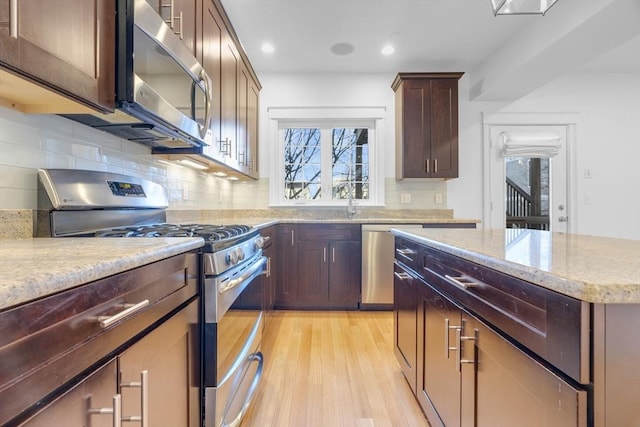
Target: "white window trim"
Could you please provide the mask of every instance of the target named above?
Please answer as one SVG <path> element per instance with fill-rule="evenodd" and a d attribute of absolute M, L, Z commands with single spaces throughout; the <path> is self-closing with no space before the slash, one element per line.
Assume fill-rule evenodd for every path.
<path fill-rule="evenodd" d="M 385 198 L 384 191 L 384 163 L 382 157 L 384 153 L 383 129 L 386 112 L 386 107 L 269 107 L 267 111 L 269 118 L 269 146 L 275 148 L 270 150 L 270 164 L 269 203 L 271 207 L 288 206 L 331 207 L 347 206 L 348 200 L 315 201 L 303 200 L 284 200 L 284 170 L 282 162 L 284 155 L 284 148 L 280 142 L 280 128 L 288 126 L 316 126 L 320 123 L 330 124 L 334 126 L 356 127 L 360 126 L 370 128 L 369 143 L 370 171 L 369 182 L 370 200 L 352 200 L 355 206 L 383 207 Z"/>

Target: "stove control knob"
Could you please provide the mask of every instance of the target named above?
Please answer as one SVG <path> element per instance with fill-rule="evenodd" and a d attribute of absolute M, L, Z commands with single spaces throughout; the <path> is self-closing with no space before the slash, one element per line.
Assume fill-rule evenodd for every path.
<path fill-rule="evenodd" d="M 236 250 L 238 261 L 241 261 L 245 259 L 245 254 L 243 249 L 241 248 L 237 248 Z"/>
<path fill-rule="evenodd" d="M 233 265 L 237 264 L 238 260 L 238 253 L 234 250 L 230 251 L 229 251 L 226 256 L 226 260 L 228 265 Z"/>
<path fill-rule="evenodd" d="M 260 236 L 258 237 L 257 237 L 254 243 L 256 249 L 262 249 L 264 246 L 265 242 L 265 238 L 261 236 Z"/>

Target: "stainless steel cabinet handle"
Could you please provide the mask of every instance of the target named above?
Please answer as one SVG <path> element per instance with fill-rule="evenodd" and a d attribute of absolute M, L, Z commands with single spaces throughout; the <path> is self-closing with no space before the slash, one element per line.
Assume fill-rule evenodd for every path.
<path fill-rule="evenodd" d="M 291 245 L 294 246 L 294 230 L 291 230 Z"/>
<path fill-rule="evenodd" d="M 462 326 L 456 330 L 456 340 L 458 344 L 456 354 L 456 362 L 458 371 L 462 371 L 462 364 L 471 364 L 475 363 L 475 359 L 463 359 L 463 344 L 462 346 L 463 341 L 477 341 L 478 330 L 476 329 L 473 336 L 463 336 L 464 324 L 463 320 Z"/>
<path fill-rule="evenodd" d="M 10 0 L 10 36 L 13 38 L 18 38 L 18 0 Z"/>
<path fill-rule="evenodd" d="M 102 328 L 106 328 L 119 321 L 140 310 L 149 304 L 149 299 L 140 302 L 136 304 L 124 304 L 125 309 L 122 311 L 112 316 L 98 316 L 97 318 Z"/>
<path fill-rule="evenodd" d="M 323 247 L 323 262 L 326 263 L 327 261 L 327 248 L 325 247 Z"/>
<path fill-rule="evenodd" d="M 454 330 L 459 331 L 461 327 L 459 326 L 451 326 L 450 324 L 450 320 L 447 318 L 444 323 L 445 323 L 445 338 L 444 342 L 445 358 L 449 359 L 450 357 L 450 351 L 454 350 L 457 351 L 459 350 L 459 346 L 457 347 L 451 347 L 450 344 L 450 330 Z"/>
<path fill-rule="evenodd" d="M 463 288 L 468 289 L 481 286 L 481 283 L 474 280 L 471 277 L 462 275 L 463 276 L 455 276 L 445 275 L 445 278 L 452 282 L 458 286 Z"/>
<path fill-rule="evenodd" d="M 438 162 L 437 158 L 435 159 L 434 160 L 434 173 L 436 173 L 437 175 L 438 169 Z"/>
<path fill-rule="evenodd" d="M 332 262 L 335 263 L 335 247 L 333 247 L 332 250 Z"/>
<path fill-rule="evenodd" d="M 137 416 L 135 415 L 122 417 L 122 421 L 129 422 L 140 422 L 141 427 L 148 427 L 148 410 L 149 404 L 148 393 L 149 389 L 148 384 L 148 371 L 144 369 L 141 373 L 141 378 L 140 382 L 136 382 L 122 383 L 121 387 L 141 388 L 141 415 Z"/>
<path fill-rule="evenodd" d="M 394 272 L 394 274 L 398 279 L 403 280 L 407 280 L 412 279 L 412 276 L 410 274 L 403 272 L 397 273 L 399 272 Z"/>
<path fill-rule="evenodd" d="M 429 162 L 430 164 L 430 159 L 426 159 L 425 164 L 425 168 L 427 173 L 430 173 L 430 167 Z"/>
<path fill-rule="evenodd" d="M 122 423 L 122 413 L 121 415 L 122 407 L 121 394 L 115 394 L 113 397 L 113 406 L 110 408 L 92 408 L 88 410 L 88 414 L 95 414 L 99 415 L 106 414 L 112 414 L 112 427 L 121 427 Z"/>
<path fill-rule="evenodd" d="M 268 257 L 267 260 L 267 266 L 266 273 L 266 277 L 271 277 L 271 257 Z"/>

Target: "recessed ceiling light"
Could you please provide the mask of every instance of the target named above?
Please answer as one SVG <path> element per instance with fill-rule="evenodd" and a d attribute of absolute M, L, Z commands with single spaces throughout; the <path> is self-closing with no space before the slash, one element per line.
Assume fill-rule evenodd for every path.
<path fill-rule="evenodd" d="M 273 53 L 275 50 L 274 46 L 270 43 L 264 43 L 261 48 L 261 50 L 265 53 Z"/>
<path fill-rule="evenodd" d="M 382 48 L 381 53 L 384 55 L 390 55 L 394 53 L 395 52 L 395 48 L 391 45 L 389 44 L 390 45 L 386 45 Z"/>
<path fill-rule="evenodd" d="M 354 52 L 355 49 L 353 45 L 349 43 L 343 42 L 339 43 L 336 43 L 330 47 L 331 52 L 335 54 L 336 55 L 343 56 L 348 55 Z"/>

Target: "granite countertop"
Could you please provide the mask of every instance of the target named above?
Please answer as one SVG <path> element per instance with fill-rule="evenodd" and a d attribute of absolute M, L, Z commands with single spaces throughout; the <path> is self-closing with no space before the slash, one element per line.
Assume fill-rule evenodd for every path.
<path fill-rule="evenodd" d="M 173 238 L 148 238 L 116 239 L 94 238 L 44 238 L 0 240 L 0 310 L 99 279 L 198 248 L 205 244 L 202 238 Z"/>
<path fill-rule="evenodd" d="M 577 299 L 593 303 L 640 303 L 640 241 L 517 229 L 484 230 L 480 229 L 407 229 L 393 228 L 393 233 L 507 274 L 539 285 Z"/>

